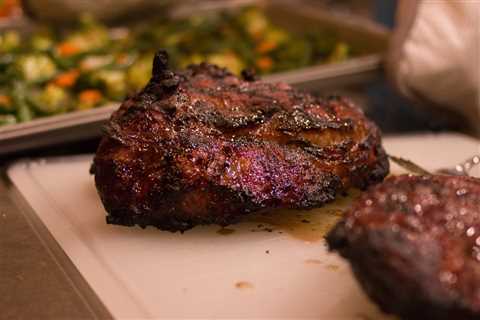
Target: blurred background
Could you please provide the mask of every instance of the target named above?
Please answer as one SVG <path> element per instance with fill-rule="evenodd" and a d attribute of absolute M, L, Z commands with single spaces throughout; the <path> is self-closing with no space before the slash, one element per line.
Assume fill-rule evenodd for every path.
<path fill-rule="evenodd" d="M 94 151 L 102 124 L 125 97 L 140 90 L 149 80 L 153 54 L 159 47 L 169 51 L 171 67 L 180 68 L 204 61 L 226 67 L 237 75 L 245 68 L 253 69 L 267 81 L 283 81 L 320 95 L 340 94 L 349 96 L 362 107 L 386 134 L 419 131 L 440 131 L 451 130 L 472 132 L 460 114 L 403 97 L 385 78 L 384 63 L 395 21 L 396 1 L 352 0 L 256 1 L 237 0 L 223 1 L 81 0 L 2 0 L 0 4 L 0 148 L 3 154 L 31 154 L 33 150 L 50 153 L 53 146 L 64 145 L 59 149 L 68 152 Z M 1 134 L 15 129 L 17 133 Z"/>

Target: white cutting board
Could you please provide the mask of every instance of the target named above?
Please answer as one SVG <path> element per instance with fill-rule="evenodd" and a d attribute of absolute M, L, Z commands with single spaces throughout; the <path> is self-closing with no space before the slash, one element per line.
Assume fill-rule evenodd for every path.
<path fill-rule="evenodd" d="M 20 161 L 8 168 L 8 176 L 115 318 L 211 318 L 300 319 L 304 318 L 325 319 L 385 319 L 373 304 L 369 302 L 356 283 L 347 264 L 334 254 L 328 254 L 323 240 L 305 241 L 279 229 L 260 232 L 256 223 L 244 223 L 230 227 L 234 232 L 227 235 L 218 234 L 219 226 L 197 227 L 183 234 L 166 232 L 151 228 L 145 229 L 106 225 L 105 214 L 88 171 L 92 159 L 92 155 Z M 389 153 L 407 158 L 429 169 L 452 165 L 479 151 L 479 141 L 462 135 L 443 134 L 439 135 L 420 135 L 384 138 L 384 145 Z M 401 173 L 400 168 L 392 166 L 393 173 Z"/>

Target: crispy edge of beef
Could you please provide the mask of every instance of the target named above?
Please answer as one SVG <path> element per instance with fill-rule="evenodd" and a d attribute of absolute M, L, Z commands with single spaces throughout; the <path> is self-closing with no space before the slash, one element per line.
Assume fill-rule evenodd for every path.
<path fill-rule="evenodd" d="M 129 145 L 128 136 L 122 134 L 122 130 L 118 125 L 118 121 L 128 121 L 135 118 L 135 114 L 144 113 L 150 108 L 154 107 L 158 109 L 158 101 L 165 99 L 175 93 L 183 77 L 191 76 L 206 71 L 213 78 L 221 79 L 231 75 L 227 70 L 204 64 L 190 67 L 186 75 L 177 75 L 167 69 L 167 62 L 164 54 L 157 54 L 154 61 L 153 74 L 152 79 L 145 89 L 137 96 L 127 101 L 127 105 L 121 107 L 119 111 L 115 112 L 109 124 L 106 128 L 106 138 L 102 142 L 106 142 L 112 139 L 123 145 Z M 153 224 L 162 229 L 177 230 L 187 229 L 197 224 L 203 224 L 218 223 L 224 225 L 236 221 L 235 215 L 203 217 L 176 217 L 173 213 L 170 218 L 154 219 L 149 215 L 137 215 L 127 205 L 119 208 L 114 208 L 110 205 L 113 200 L 108 198 L 108 193 L 115 193 L 115 190 L 105 190 L 98 181 L 96 173 L 97 188 L 103 192 L 99 192 L 109 215 L 106 222 L 116 224 L 144 226 L 148 224 Z M 369 132 L 364 140 L 359 142 L 359 148 L 371 149 L 375 153 L 376 161 L 370 162 L 366 158 L 363 164 L 360 160 L 358 165 L 354 165 L 349 173 L 353 185 L 359 188 L 364 188 L 370 184 L 381 181 L 388 171 L 388 160 L 380 142 L 380 135 L 378 129 L 367 119 L 362 119 Z M 246 200 L 249 196 L 226 187 L 214 186 L 207 188 L 203 185 L 204 191 L 209 190 L 213 192 L 223 194 L 234 203 L 238 204 L 235 210 L 238 215 L 264 209 L 263 205 L 255 205 Z M 336 194 L 342 190 L 335 178 L 330 177 L 327 182 L 322 201 L 307 201 L 294 207 L 299 208 L 308 208 L 321 205 L 333 200 Z M 240 123 L 240 125 L 255 123 L 263 123 L 266 117 L 271 117 L 267 109 L 267 113 L 255 114 L 252 119 L 238 119 L 227 121 L 225 125 Z M 341 123 L 318 123 L 312 119 L 307 119 L 299 124 L 308 123 L 313 129 L 334 126 L 331 128 L 340 129 L 344 125 L 352 125 Z M 97 155 L 90 171 L 96 172 L 97 160 L 102 161 L 102 157 Z M 245 73 L 244 79 L 251 82 L 255 80 L 254 76 Z M 162 104 L 162 112 L 168 117 L 171 111 Z M 166 196 L 176 200 L 174 191 Z M 173 201 L 166 201 L 174 207 Z M 99 150 L 103 148 L 101 143 Z"/>
<path fill-rule="evenodd" d="M 446 249 L 440 240 L 432 237 L 428 234 L 419 237 L 414 241 L 409 238 L 407 233 L 392 229 L 393 223 L 368 228 L 364 226 L 360 227 L 362 231 L 353 233 L 346 225 L 349 218 L 356 219 L 358 205 L 373 197 L 370 190 L 363 194 L 353 205 L 349 213 L 327 234 L 326 239 L 330 251 L 338 253 L 348 261 L 355 277 L 368 297 L 378 305 L 383 312 L 399 316 L 403 319 L 452 319 L 467 320 L 480 318 L 480 311 L 474 309 L 454 290 L 450 290 L 441 284 L 438 277 L 442 263 L 442 255 Z M 388 183 L 397 177 L 390 177 L 383 183 Z M 375 190 L 382 184 L 370 188 Z M 389 214 L 386 209 L 385 214 Z"/>

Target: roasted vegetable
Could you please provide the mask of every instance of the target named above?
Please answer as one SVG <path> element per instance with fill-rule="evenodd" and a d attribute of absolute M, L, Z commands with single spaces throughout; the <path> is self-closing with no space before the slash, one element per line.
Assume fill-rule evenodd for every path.
<path fill-rule="evenodd" d="M 81 91 L 78 97 L 78 103 L 76 109 L 81 110 L 86 110 L 91 109 L 99 105 L 103 102 L 103 97 L 101 91 L 94 89 L 91 89 L 87 90 Z"/>
<path fill-rule="evenodd" d="M 14 82 L 12 92 L 12 98 L 14 102 L 17 122 L 24 122 L 29 121 L 35 116 L 33 111 L 27 102 L 26 88 L 24 83 L 18 82 Z"/>
<path fill-rule="evenodd" d="M 16 117 L 14 115 L 8 114 L 6 115 L 0 115 L 0 126 L 3 125 L 13 124 L 17 123 Z"/>
<path fill-rule="evenodd" d="M 70 108 L 71 104 L 71 98 L 66 90 L 54 84 L 49 84 L 42 90 L 33 94 L 29 99 L 29 101 L 37 112 L 41 114 L 56 114 L 66 112 Z"/>
<path fill-rule="evenodd" d="M 48 32 L 46 33 L 40 31 L 39 33 L 33 34 L 30 40 L 30 44 L 32 51 L 39 52 L 44 52 L 52 49 L 54 45 L 54 42 L 51 36 Z"/>
<path fill-rule="evenodd" d="M 151 64 L 153 60 L 153 54 L 149 54 L 143 56 L 133 63 L 127 71 L 126 81 L 128 86 L 130 90 L 134 91 L 138 91 L 144 87 L 148 82 L 151 76 Z"/>
<path fill-rule="evenodd" d="M 104 89 L 108 97 L 114 100 L 120 100 L 124 97 L 126 90 L 126 76 L 124 71 L 120 70 L 109 70 L 105 69 L 95 73 L 92 77 L 92 81 L 95 86 Z"/>
<path fill-rule="evenodd" d="M 12 99 L 10 96 L 4 94 L 0 94 L 0 113 L 13 113 L 15 110 Z"/>
<path fill-rule="evenodd" d="M 97 23 L 88 16 L 82 18 L 80 28 L 66 37 L 63 41 L 59 43 L 56 49 L 58 55 L 64 57 L 75 55 L 87 52 L 92 52 L 106 49 L 110 42 L 108 31 L 106 27 Z"/>
<path fill-rule="evenodd" d="M 57 71 L 56 65 L 54 63 L 47 55 L 41 54 L 28 54 L 24 55 L 21 55 L 16 62 L 16 68 L 21 78 L 27 82 L 41 82 L 49 79 L 55 75 Z"/>
<path fill-rule="evenodd" d="M 18 48 L 20 44 L 21 38 L 20 40 L 20 36 L 17 32 L 13 31 L 7 31 L 0 35 L 0 52 L 10 52 Z"/>
<path fill-rule="evenodd" d="M 76 110 L 90 109 L 111 102 L 121 101 L 126 95 L 139 91 L 149 80 L 153 55 L 158 48 L 166 48 L 172 57 L 172 63 L 175 68 L 182 68 L 205 61 L 230 69 L 237 75 L 245 68 L 254 68 L 261 75 L 303 67 L 314 64 L 342 61 L 351 53 L 348 44 L 338 41 L 331 32 L 316 31 L 305 34 L 294 34 L 272 23 L 264 12 L 259 7 L 248 7 L 236 12 L 220 12 L 216 14 L 198 15 L 183 19 L 143 21 L 128 27 L 107 27 L 87 16 L 80 19 L 77 25 L 68 31 L 40 25 L 36 32 L 22 38 L 16 31 L 5 31 L 0 34 L 0 114 L 13 115 L 18 123 L 33 118 Z M 15 87 L 21 81 L 22 98 L 16 98 Z M 0 125 L 12 123 L 10 116 L 7 121 L 2 119 Z"/>

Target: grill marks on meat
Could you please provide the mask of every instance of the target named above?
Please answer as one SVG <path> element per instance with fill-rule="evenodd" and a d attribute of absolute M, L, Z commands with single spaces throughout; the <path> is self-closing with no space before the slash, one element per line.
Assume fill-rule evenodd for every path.
<path fill-rule="evenodd" d="M 480 180 L 474 178 L 447 176 L 399 176 L 389 178 L 365 193 L 327 237 L 330 249 L 337 251 L 350 262 L 355 275 L 368 295 L 386 312 L 397 314 L 406 319 L 480 319 Z"/>
<path fill-rule="evenodd" d="M 249 212 L 280 207 L 307 208 L 319 206 L 334 199 L 335 195 L 351 187 L 362 188 L 382 180 L 388 171 L 388 161 L 382 148 L 378 129 L 347 99 L 336 97 L 322 100 L 298 91 L 283 83 L 271 84 L 257 81 L 247 73 L 246 81 L 235 77 L 226 70 L 207 64 L 194 65 L 181 72 L 174 73 L 167 68 L 166 53 L 160 52 L 155 56 L 152 80 L 141 93 L 124 101 L 121 107 L 112 115 L 96 154 L 92 168 L 99 193 L 107 211 L 109 223 L 128 225 L 152 225 L 169 230 L 185 230 L 197 224 L 214 223 L 225 225 L 236 221 L 240 216 Z"/>

